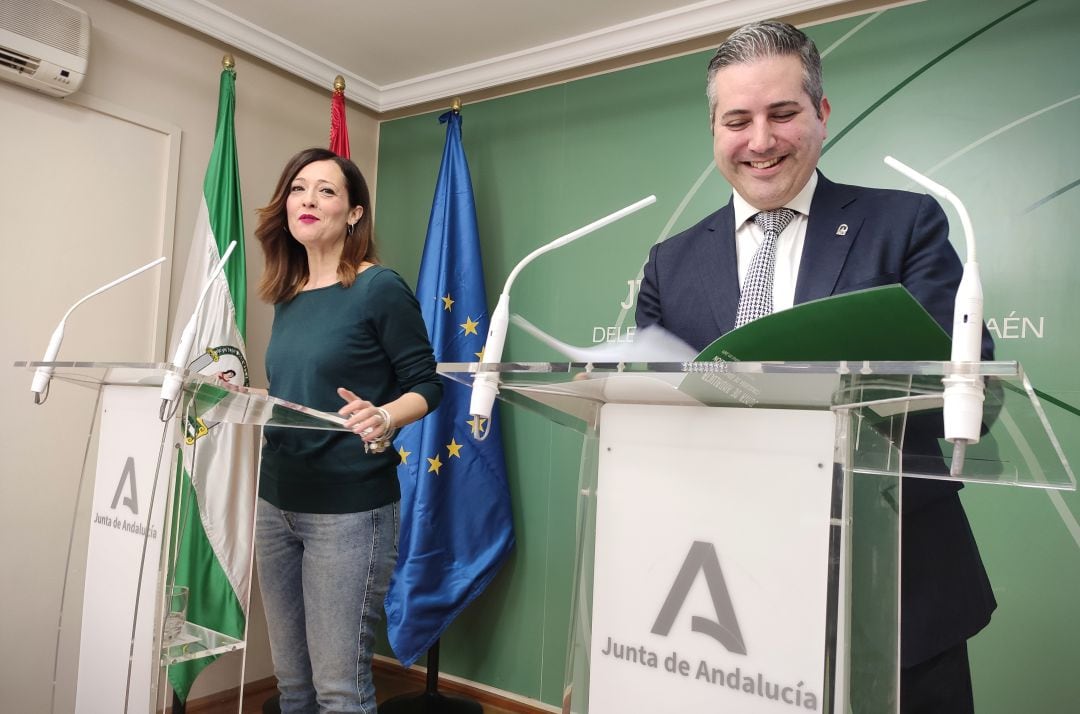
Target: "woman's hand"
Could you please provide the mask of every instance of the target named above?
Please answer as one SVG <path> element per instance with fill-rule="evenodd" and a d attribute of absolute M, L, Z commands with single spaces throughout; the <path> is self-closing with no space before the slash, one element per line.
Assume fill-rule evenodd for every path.
<path fill-rule="evenodd" d="M 347 403 L 337 411 L 339 415 L 346 418 L 344 426 L 358 435 L 366 442 L 371 442 L 383 436 L 386 432 L 389 425 L 384 415 L 386 413 L 368 401 L 363 399 L 346 388 L 338 388 L 337 393 Z"/>

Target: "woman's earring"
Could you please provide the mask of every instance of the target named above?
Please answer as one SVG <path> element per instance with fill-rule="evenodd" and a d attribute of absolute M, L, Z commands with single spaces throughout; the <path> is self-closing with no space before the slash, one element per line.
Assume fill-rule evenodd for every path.
<path fill-rule="evenodd" d="M 351 236 L 354 232 L 355 224 L 349 223 L 351 224 L 347 224 L 347 236 Z"/>

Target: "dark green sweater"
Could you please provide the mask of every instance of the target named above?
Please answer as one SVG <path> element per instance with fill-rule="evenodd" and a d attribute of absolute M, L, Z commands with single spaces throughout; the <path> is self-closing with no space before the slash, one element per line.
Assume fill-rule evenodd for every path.
<path fill-rule="evenodd" d="M 335 414 L 344 403 L 335 390 L 342 386 L 378 406 L 411 392 L 422 395 L 432 411 L 442 398 L 442 384 L 435 372 L 435 361 L 416 297 L 396 272 L 376 265 L 362 272 L 348 289 L 339 284 L 300 293 L 290 301 L 276 305 L 270 342 L 265 356 L 271 396 Z M 395 469 L 400 457 L 391 447 L 381 454 L 364 454 L 362 439 L 350 432 L 266 427 L 263 447 L 259 496 L 282 510 L 312 513 L 353 513 L 380 507 L 401 498 Z"/>

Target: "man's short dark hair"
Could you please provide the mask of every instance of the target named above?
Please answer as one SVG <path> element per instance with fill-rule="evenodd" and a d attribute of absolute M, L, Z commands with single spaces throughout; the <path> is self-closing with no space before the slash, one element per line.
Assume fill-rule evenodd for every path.
<path fill-rule="evenodd" d="M 720 45 L 708 65 L 706 92 L 709 106 L 710 126 L 714 124 L 717 99 L 713 82 L 718 71 L 734 64 L 747 63 L 761 58 L 788 55 L 795 55 L 799 57 L 803 66 L 803 89 L 810 98 L 819 117 L 823 95 L 821 60 L 815 43 L 801 31 L 790 24 L 774 21 L 762 21 L 740 27 Z"/>

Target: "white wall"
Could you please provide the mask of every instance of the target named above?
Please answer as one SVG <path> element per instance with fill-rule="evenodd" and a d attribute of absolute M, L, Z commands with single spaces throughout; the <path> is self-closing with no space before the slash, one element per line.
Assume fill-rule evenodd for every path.
<path fill-rule="evenodd" d="M 35 290 L 20 289 L 13 300 L 5 293 L 0 391 L 6 406 L 0 417 L 0 572 L 4 573 L 0 611 L 0 711 L 47 712 L 58 606 L 79 465 L 85 448 L 88 401 L 68 385 L 56 384 L 46 407 L 31 406 L 28 375 L 9 368 L 11 359 L 38 359 L 63 309 L 93 284 L 88 275 L 115 276 L 146 260 L 110 237 L 145 202 L 145 184 L 156 186 L 156 209 L 166 222 L 146 240 L 172 252 L 164 280 L 149 280 L 137 300 L 146 300 L 134 326 L 128 317 L 117 319 L 105 303 L 76 314 L 61 357 L 89 356 L 101 359 L 146 359 L 163 356 L 162 326 L 171 324 L 184 273 L 214 130 L 221 56 L 232 51 L 237 63 L 236 130 L 248 245 L 249 306 L 247 339 L 253 384 L 265 384 L 264 356 L 273 311 L 252 294 L 261 273 L 262 255 L 251 235 L 255 224 L 254 209 L 266 203 L 284 160 L 300 148 L 328 143 L 331 76 L 321 90 L 194 32 L 122 2 L 103 0 L 68 0 L 89 12 L 93 25 L 88 79 L 66 108 L 24 89 L 5 85 L 0 100 L 0 129 L 14 104 L 24 111 L 41 111 L 43 120 L 19 138 L 31 150 L 0 157 L 6 177 L 0 197 L 0 235 L 8 244 L 6 268 L 26 284 L 37 282 L 47 299 L 35 299 Z M 132 132 L 149 134 L 158 168 L 154 177 L 101 175 L 88 206 L 83 195 L 71 196 L 66 173 L 49 182 L 49 168 L 58 170 L 81 149 L 50 140 L 46 116 L 68 117 L 104 109 L 134 124 Z M 348 119 L 353 156 L 374 188 L 378 126 L 372 117 L 350 106 Z M 246 677 L 249 681 L 272 674 L 262 615 L 256 595 Z M 198 681 L 192 697 L 238 685 L 238 660 L 230 655 L 211 667 Z M 88 154 L 126 150 L 111 140 L 81 147 Z M 46 264 L 34 266 L 17 258 L 28 250 L 46 255 Z M 45 446 L 45 456 L 26 447 L 38 438 Z"/>

